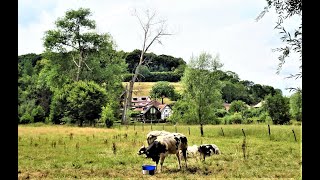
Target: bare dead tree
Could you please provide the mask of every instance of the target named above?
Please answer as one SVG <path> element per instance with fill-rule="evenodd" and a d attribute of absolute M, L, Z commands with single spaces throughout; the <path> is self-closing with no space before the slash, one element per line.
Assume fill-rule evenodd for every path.
<path fill-rule="evenodd" d="M 127 120 L 125 115 L 127 110 L 131 109 L 132 105 L 131 98 L 132 100 L 133 87 L 138 77 L 139 73 L 140 66 L 147 62 L 149 60 L 144 58 L 144 55 L 149 49 L 154 42 L 159 42 L 157 43 L 162 44 L 161 39 L 163 36 L 172 35 L 172 34 L 166 32 L 167 27 L 166 26 L 166 20 L 161 19 L 157 21 L 156 15 L 157 17 L 157 13 L 154 11 L 150 13 L 149 10 L 146 10 L 145 13 L 146 20 L 144 22 L 141 17 L 137 12 L 136 9 L 133 14 L 138 20 L 143 30 L 143 39 L 142 48 L 140 56 L 139 62 L 135 69 L 134 74 L 129 82 L 129 85 L 127 89 L 126 87 L 126 99 L 123 110 L 124 110 L 122 118 L 122 124 L 125 124 Z"/>

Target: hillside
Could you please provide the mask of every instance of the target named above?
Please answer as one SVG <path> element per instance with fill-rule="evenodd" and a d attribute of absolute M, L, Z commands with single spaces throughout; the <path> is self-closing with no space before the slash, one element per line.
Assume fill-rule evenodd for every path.
<path fill-rule="evenodd" d="M 133 92 L 133 96 L 150 96 L 149 93 L 150 92 L 152 88 L 157 82 L 136 82 L 134 85 Z M 182 91 L 182 84 L 178 82 L 168 82 L 175 87 L 175 91 L 179 92 L 180 94 Z M 170 104 L 173 101 L 171 101 L 167 98 L 165 98 L 164 101 L 164 103 L 166 103 Z M 123 82 L 123 87 L 125 87 L 128 82 Z"/>

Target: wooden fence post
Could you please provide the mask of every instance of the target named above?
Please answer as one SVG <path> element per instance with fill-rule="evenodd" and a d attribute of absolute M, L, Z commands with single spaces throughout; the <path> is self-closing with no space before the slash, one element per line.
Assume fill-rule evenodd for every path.
<path fill-rule="evenodd" d="M 270 125 L 268 123 L 268 130 L 270 141 L 271 139 L 271 134 L 270 129 Z"/>
<path fill-rule="evenodd" d="M 294 130 L 292 128 L 292 131 L 294 135 L 295 141 L 297 142 L 296 136 Z"/>
<path fill-rule="evenodd" d="M 245 139 L 246 137 L 244 130 L 242 128 L 242 131 L 244 135 Z"/>
<path fill-rule="evenodd" d="M 188 127 L 188 130 L 190 136 L 190 127 Z"/>
<path fill-rule="evenodd" d="M 204 133 L 203 130 L 203 124 L 201 122 L 200 127 L 200 131 L 202 137 Z"/>
<path fill-rule="evenodd" d="M 177 126 L 175 125 L 174 124 L 175 128 L 175 132 L 177 133 Z"/>
<path fill-rule="evenodd" d="M 224 137 L 224 132 L 222 127 L 221 128 L 222 134 Z"/>
<path fill-rule="evenodd" d="M 162 129 L 164 130 L 164 124 Z"/>

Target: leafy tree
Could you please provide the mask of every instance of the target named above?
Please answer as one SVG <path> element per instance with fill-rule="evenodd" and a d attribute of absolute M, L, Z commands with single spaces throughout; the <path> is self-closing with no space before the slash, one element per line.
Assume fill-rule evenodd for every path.
<path fill-rule="evenodd" d="M 75 81 L 79 80 L 81 72 L 84 66 L 90 71 L 93 69 L 88 66 L 87 61 L 89 55 L 93 52 L 99 51 L 100 48 L 108 45 L 110 39 L 110 35 L 106 34 L 99 35 L 91 30 L 95 29 L 96 25 L 94 20 L 90 20 L 89 17 L 91 14 L 90 9 L 80 8 L 77 10 L 71 10 L 67 11 L 64 17 L 58 19 L 55 23 L 57 29 L 47 31 L 44 38 L 44 45 L 46 49 L 59 52 L 69 52 L 72 56 L 72 60 L 76 67 L 76 74 Z"/>
<path fill-rule="evenodd" d="M 273 96 L 270 95 L 266 96 L 264 106 L 271 118 L 274 124 L 284 124 L 290 121 L 289 106 L 289 98 L 284 97 L 280 94 L 276 94 Z"/>
<path fill-rule="evenodd" d="M 184 91 L 180 100 L 178 100 L 177 104 L 184 104 L 183 108 L 179 109 L 174 107 L 174 112 L 177 118 L 179 114 L 183 114 L 181 117 L 183 121 L 192 121 L 192 123 L 204 124 L 212 121 L 216 118 L 214 110 L 221 107 L 222 101 L 220 90 L 221 92 L 221 84 L 217 75 L 213 72 L 216 70 L 214 64 L 215 61 L 219 61 L 219 56 L 213 57 L 209 54 L 205 52 L 196 57 L 191 57 L 190 62 L 186 68 L 182 79 L 182 83 L 184 87 Z M 184 110 L 183 112 L 179 110 Z"/>
<path fill-rule="evenodd" d="M 222 89 L 222 97 L 225 101 L 225 102 L 229 103 L 236 100 L 241 100 L 248 104 L 250 104 L 252 103 L 252 99 L 249 97 L 249 93 L 246 89 L 246 88 L 243 84 L 239 83 L 233 83 L 229 81 L 226 81 L 224 86 Z"/>
<path fill-rule="evenodd" d="M 162 103 L 164 97 L 169 97 L 167 98 L 174 99 L 175 97 L 175 89 L 173 85 L 170 85 L 170 83 L 166 81 L 159 81 L 153 86 L 150 92 L 150 96 L 153 98 L 162 98 Z"/>
<path fill-rule="evenodd" d="M 295 93 L 291 95 L 290 100 L 290 113 L 292 117 L 298 121 L 302 121 L 302 96 L 301 92 L 295 92 Z"/>
<path fill-rule="evenodd" d="M 270 8 L 274 8 L 278 16 L 278 20 L 276 24 L 275 29 L 279 30 L 281 35 L 282 35 L 281 40 L 286 43 L 285 47 L 277 48 L 273 50 L 281 53 L 278 58 L 280 62 L 279 61 L 277 72 L 278 73 L 280 72 L 284 63 L 286 59 L 290 54 L 295 53 L 299 54 L 300 68 L 299 66 L 300 71 L 294 75 L 292 74 L 288 77 L 297 79 L 298 78 L 302 78 L 302 0 L 266 0 L 267 5 L 264 9 L 259 15 L 256 19 L 258 21 L 268 12 Z M 287 31 L 283 25 L 286 20 L 291 18 L 294 16 L 300 17 L 300 23 L 296 25 L 296 29 L 292 32 Z M 288 89 L 302 91 L 302 89 L 298 88 L 290 88 Z"/>
<path fill-rule="evenodd" d="M 87 82 L 80 81 L 65 85 L 61 90 L 56 92 L 53 97 L 51 105 L 50 118 L 51 121 L 56 124 L 61 122 L 62 117 L 68 117 L 78 122 L 78 126 L 82 126 L 85 121 L 89 122 L 91 124 L 95 122 L 95 120 L 99 119 L 101 114 L 102 108 L 108 102 L 106 90 L 97 84 L 91 81 Z"/>
<path fill-rule="evenodd" d="M 233 101 L 230 105 L 230 107 L 229 112 L 231 113 L 240 112 L 244 112 L 247 108 L 248 110 L 248 108 L 245 102 L 244 102 L 240 100 L 236 100 L 238 101 Z"/>

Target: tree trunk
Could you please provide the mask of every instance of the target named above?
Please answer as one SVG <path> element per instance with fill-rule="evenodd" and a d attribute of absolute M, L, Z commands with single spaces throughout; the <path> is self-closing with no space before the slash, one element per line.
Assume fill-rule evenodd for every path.
<path fill-rule="evenodd" d="M 140 56 L 140 59 L 139 63 L 136 68 L 135 71 L 134 77 L 133 75 L 131 82 L 130 80 L 129 83 L 129 87 L 128 91 L 126 87 L 127 93 L 126 97 L 125 95 L 126 100 L 125 100 L 123 116 L 122 120 L 122 124 L 125 124 L 127 121 L 126 113 L 128 109 L 131 109 L 132 105 L 132 96 L 134 84 L 137 78 L 139 73 L 139 69 L 141 65 L 143 62 L 144 51 L 143 49 Z"/>
<path fill-rule="evenodd" d="M 81 68 L 82 62 L 84 57 L 83 56 L 83 51 L 80 51 L 80 56 L 78 66 L 76 78 L 76 82 L 80 80 L 79 79 Z"/>

